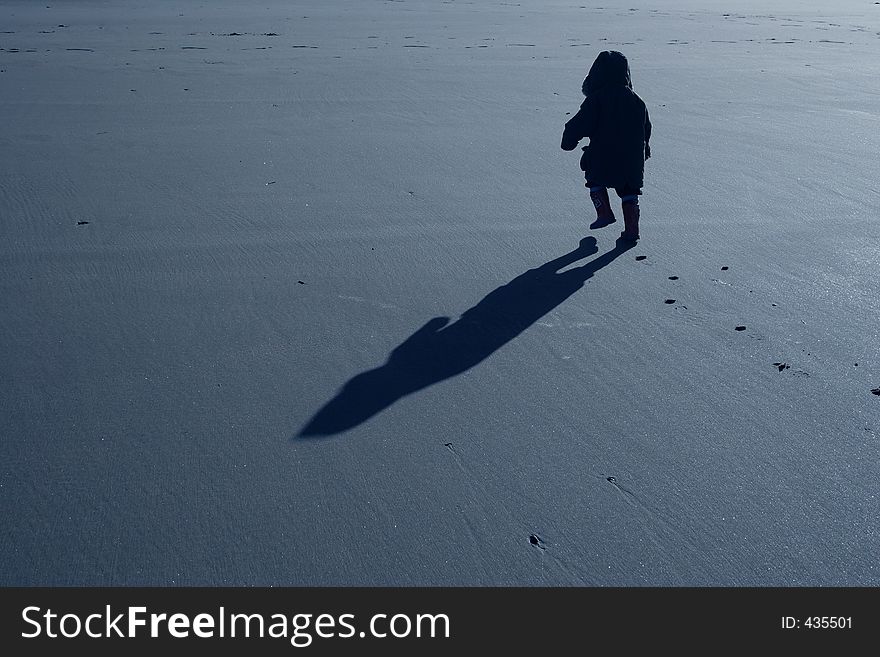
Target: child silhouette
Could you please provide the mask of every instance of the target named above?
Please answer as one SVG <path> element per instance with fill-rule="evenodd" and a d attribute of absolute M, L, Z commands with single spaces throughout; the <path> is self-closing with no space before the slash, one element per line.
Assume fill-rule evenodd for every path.
<path fill-rule="evenodd" d="M 645 103 L 632 89 L 629 65 L 625 56 L 617 51 L 603 51 L 598 55 L 582 85 L 582 91 L 585 97 L 577 113 L 565 124 L 561 146 L 566 151 L 574 150 L 583 138 L 590 139 L 579 162 L 598 216 L 590 226 L 592 230 L 616 222 L 609 200 L 608 188 L 614 188 L 622 204 L 624 227 L 620 238 L 633 242 L 639 239 L 639 200 L 644 182 L 644 163 L 650 156 L 651 123 Z"/>

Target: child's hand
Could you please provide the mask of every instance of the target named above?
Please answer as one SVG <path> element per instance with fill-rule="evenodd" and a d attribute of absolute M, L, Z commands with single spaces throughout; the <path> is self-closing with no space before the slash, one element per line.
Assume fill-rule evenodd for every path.
<path fill-rule="evenodd" d="M 577 146 L 579 140 L 574 140 L 564 134 L 562 139 L 561 146 L 562 150 L 569 151 L 574 150 Z"/>

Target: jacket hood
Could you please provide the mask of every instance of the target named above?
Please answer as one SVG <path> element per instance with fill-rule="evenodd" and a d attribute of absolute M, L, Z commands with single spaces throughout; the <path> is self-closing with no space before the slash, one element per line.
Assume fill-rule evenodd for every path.
<path fill-rule="evenodd" d="M 598 55 L 582 85 L 582 92 L 586 97 L 606 87 L 623 86 L 632 89 L 630 71 L 627 58 L 620 52 L 616 51 L 603 51 Z"/>

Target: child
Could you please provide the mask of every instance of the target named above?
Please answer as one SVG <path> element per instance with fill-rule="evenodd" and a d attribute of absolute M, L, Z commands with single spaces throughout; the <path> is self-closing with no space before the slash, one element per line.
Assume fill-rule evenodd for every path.
<path fill-rule="evenodd" d="M 597 220 L 589 226 L 592 230 L 616 222 L 611 207 L 607 188 L 613 187 L 621 199 L 624 219 L 624 229 L 621 234 L 622 240 L 634 242 L 639 239 L 639 212 L 638 197 L 642 194 L 644 163 L 650 156 L 651 123 L 645 103 L 632 89 L 628 61 L 622 53 L 615 51 L 603 51 L 598 55 L 582 85 L 585 98 L 576 114 L 565 125 L 561 146 L 566 151 L 574 150 L 582 138 L 590 138 L 580 162 L 597 214 Z"/>

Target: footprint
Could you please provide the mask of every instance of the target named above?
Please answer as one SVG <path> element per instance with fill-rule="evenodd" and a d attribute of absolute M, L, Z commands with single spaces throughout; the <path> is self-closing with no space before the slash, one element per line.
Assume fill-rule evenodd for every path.
<path fill-rule="evenodd" d="M 676 300 L 671 298 L 667 298 L 664 302 L 666 304 L 671 304 L 675 303 Z"/>
<path fill-rule="evenodd" d="M 725 271 L 729 269 L 729 267 L 727 266 L 722 266 L 721 269 L 723 271 Z"/>
<path fill-rule="evenodd" d="M 543 539 L 536 534 L 531 534 L 529 537 L 530 544 L 542 550 L 546 550 Z"/>
<path fill-rule="evenodd" d="M 638 255 L 640 256 L 636 256 L 635 259 L 637 261 L 641 261 L 646 259 L 648 257 L 644 255 Z"/>
<path fill-rule="evenodd" d="M 680 278 L 677 276 L 669 276 L 668 279 L 671 280 L 677 280 Z"/>
<path fill-rule="evenodd" d="M 797 369 L 792 369 L 791 366 L 786 363 L 782 362 L 775 362 L 772 366 L 776 367 L 779 372 L 782 372 L 786 370 L 790 370 L 790 375 L 798 377 L 808 377 L 811 375 L 809 373 L 803 370 Z"/>
<path fill-rule="evenodd" d="M 880 387 L 876 388 L 871 390 L 872 394 L 879 396 L 880 396 Z"/>
<path fill-rule="evenodd" d="M 736 326 L 735 329 L 737 331 L 744 331 L 746 330 L 746 326 L 742 325 L 738 325 L 740 326 Z"/>

